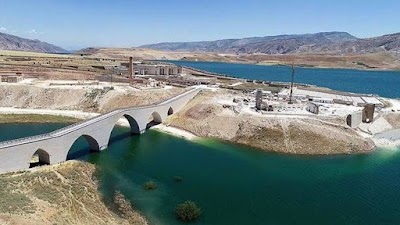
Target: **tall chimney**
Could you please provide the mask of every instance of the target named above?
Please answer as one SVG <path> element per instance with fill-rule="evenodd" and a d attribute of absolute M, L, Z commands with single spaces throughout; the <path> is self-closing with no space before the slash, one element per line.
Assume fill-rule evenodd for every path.
<path fill-rule="evenodd" d="M 133 77 L 134 73 L 133 68 L 133 57 L 129 57 L 129 75 L 130 83 L 134 82 L 133 81 Z"/>
<path fill-rule="evenodd" d="M 261 110 L 262 108 L 262 94 L 263 94 L 261 89 L 257 89 L 256 92 L 255 96 L 256 100 L 256 108 L 257 110 Z"/>

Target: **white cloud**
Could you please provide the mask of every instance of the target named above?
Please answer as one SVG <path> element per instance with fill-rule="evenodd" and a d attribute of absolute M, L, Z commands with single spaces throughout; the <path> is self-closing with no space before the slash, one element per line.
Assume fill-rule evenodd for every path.
<path fill-rule="evenodd" d="M 34 35 L 32 36 L 38 35 L 42 35 L 46 33 L 39 31 L 35 30 L 37 29 L 31 29 L 33 30 L 29 30 L 28 33 L 30 35 Z"/>
<path fill-rule="evenodd" d="M 27 32 L 30 34 L 37 34 L 38 33 L 35 29 L 33 29 Z"/>
<path fill-rule="evenodd" d="M 0 32 L 6 32 L 8 30 L 4 27 L 0 27 Z"/>

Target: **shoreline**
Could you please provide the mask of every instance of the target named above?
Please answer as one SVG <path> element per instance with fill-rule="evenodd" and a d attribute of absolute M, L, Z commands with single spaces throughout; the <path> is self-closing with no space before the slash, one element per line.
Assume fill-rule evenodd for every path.
<path fill-rule="evenodd" d="M 70 118 L 74 118 L 80 120 L 85 120 L 90 119 L 99 115 L 99 113 L 93 113 L 80 111 L 66 110 L 59 110 L 37 109 L 20 109 L 16 108 L 0 107 L 0 115 L 32 115 L 53 116 Z M 165 133 L 181 138 L 188 140 L 193 140 L 199 137 L 187 131 L 168 125 L 161 124 L 154 126 L 150 128 Z M 117 123 L 118 125 L 126 127 L 130 127 L 130 126 L 127 120 L 122 117 Z M 57 121 L 52 120 L 46 123 L 57 122 Z M 1 124 L 1 119 L 0 122 Z M 42 121 L 45 122 L 47 121 Z"/>
<path fill-rule="evenodd" d="M 372 137 L 372 139 L 375 143 L 377 147 L 386 148 L 395 148 L 400 147 L 400 129 L 395 129 L 393 130 L 387 131 L 376 134 Z"/>
<path fill-rule="evenodd" d="M 69 119 L 86 120 L 100 115 L 99 113 L 95 113 L 79 111 L 67 110 L 60 110 L 38 109 L 24 109 L 4 107 L 0 107 L 0 115 L 6 115 L 10 116 L 15 115 L 27 116 L 32 115 L 62 117 Z M 377 148 L 395 148 L 400 147 L 400 129 L 396 129 L 376 134 L 368 137 L 375 143 L 376 147 L 373 151 Z M 190 141 L 200 140 L 202 137 L 183 129 L 172 126 L 169 124 L 164 124 L 162 123 L 157 125 L 150 128 L 151 129 Z M 116 123 L 120 126 L 126 127 L 130 127 L 129 123 L 123 117 Z M 50 123 L 63 122 L 62 120 L 58 121 L 59 118 L 53 118 L 48 121 L 41 121 L 44 123 Z M 24 122 L 26 121 L 17 121 L 17 123 L 31 123 L 38 122 L 37 118 L 33 119 L 35 120 Z M 392 134 L 392 133 L 399 134 L 399 138 L 392 139 L 394 138 L 387 135 Z M 0 119 L 0 123 L 13 123 L 13 121 L 5 121 Z M 232 142 L 227 143 L 242 145 L 243 144 Z M 225 142 L 225 139 L 216 139 L 220 141 Z M 77 121 L 70 121 L 71 123 L 75 123 Z"/>
<path fill-rule="evenodd" d="M 0 182 L 4 184 L 0 190 L 0 194 L 8 200 L 2 202 L 2 209 L 0 215 L 0 224 L 88 224 L 88 220 L 93 222 L 89 224 L 132 224 L 149 225 L 148 219 L 144 216 L 140 210 L 134 208 L 132 204 L 125 195 L 119 192 L 114 193 L 110 202 L 104 201 L 104 196 L 100 189 L 100 182 L 96 165 L 86 162 L 74 160 L 70 160 L 65 162 L 44 166 L 35 167 L 28 170 L 3 174 L 0 178 Z M 70 204 L 66 202 L 62 196 L 68 196 L 74 200 Z M 110 205 L 115 206 L 117 210 L 113 210 Z M 77 203 L 73 207 L 69 206 L 73 203 Z M 73 218 L 67 220 L 64 218 Z"/>
<path fill-rule="evenodd" d="M 384 71 L 400 72 L 400 69 L 382 68 L 367 68 L 347 67 L 342 67 L 338 66 L 338 67 L 317 66 L 313 66 L 311 65 L 307 66 L 300 64 L 296 66 L 300 68 L 315 69 L 336 69 L 351 70 L 377 72 L 386 72 Z M 265 66 L 283 66 L 281 67 L 291 66 L 291 64 L 279 63 L 261 63 L 253 62 L 233 61 L 204 61 L 184 60 L 165 60 L 168 61 L 177 61 L 188 62 L 192 62 L 196 63 L 197 62 L 202 63 L 200 62 L 214 63 L 218 63 L 239 64 L 252 65 Z M 233 76 L 229 76 L 227 77 L 231 77 Z M 151 61 L 153 60 L 148 60 Z"/>
<path fill-rule="evenodd" d="M 92 118 L 97 116 L 101 114 L 97 113 L 93 113 L 80 111 L 68 110 L 62 110 L 42 109 L 34 109 L 20 108 L 4 107 L 0 107 L 0 114 L 7 115 L 17 114 L 18 115 L 25 114 L 44 115 L 59 116 L 70 117 L 78 119 L 83 119 L 83 120 Z"/>
<path fill-rule="evenodd" d="M 191 132 L 168 125 L 163 124 L 159 124 L 150 128 L 151 129 L 157 130 L 162 132 L 165 133 L 181 138 L 191 141 L 193 141 L 202 137 L 197 136 Z"/>

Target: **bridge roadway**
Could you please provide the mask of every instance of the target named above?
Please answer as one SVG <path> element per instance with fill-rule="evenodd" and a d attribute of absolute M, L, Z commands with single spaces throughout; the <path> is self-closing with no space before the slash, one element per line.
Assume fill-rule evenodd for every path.
<path fill-rule="evenodd" d="M 32 156 L 37 154 L 39 159 L 39 164 L 54 164 L 66 161 L 68 153 L 71 147 L 77 139 L 83 136 L 88 142 L 91 151 L 99 151 L 107 149 L 112 130 L 120 118 L 125 117 L 129 122 L 132 134 L 140 134 L 146 131 L 149 121 L 151 115 L 154 123 L 161 123 L 170 115 L 178 111 L 186 105 L 201 89 L 195 88 L 161 103 L 140 107 L 124 108 L 115 110 L 88 120 L 71 125 L 49 133 L 23 138 L 8 141 L 0 142 L 0 173 L 29 169 L 31 164 Z"/>

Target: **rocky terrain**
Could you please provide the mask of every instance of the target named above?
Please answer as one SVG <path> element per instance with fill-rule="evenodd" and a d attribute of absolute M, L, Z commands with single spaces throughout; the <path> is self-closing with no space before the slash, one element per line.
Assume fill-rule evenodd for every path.
<path fill-rule="evenodd" d="M 168 99 L 183 92 L 185 89 L 178 88 L 174 88 L 166 90 L 163 89 L 150 91 L 136 91 L 132 88 L 128 87 L 123 87 L 117 90 L 112 90 L 106 91 L 95 87 L 86 89 L 82 88 L 78 89 L 68 88 L 62 88 L 46 87 L 22 85 L 0 85 L 0 107 L 14 107 L 19 108 L 42 109 L 67 110 L 76 110 L 88 112 L 96 112 L 103 113 L 111 111 L 118 108 L 125 107 L 148 105 Z"/>
<path fill-rule="evenodd" d="M 68 51 L 52 44 L 46 43 L 47 42 L 42 42 L 38 40 L 34 40 L 23 38 L 16 36 L 4 33 L 0 33 L 0 50 L 9 50 L 28 51 L 46 53 L 67 53 Z"/>
<path fill-rule="evenodd" d="M 393 114 L 388 114 L 383 117 L 387 120 L 387 121 L 392 127 L 392 128 L 396 129 L 400 129 L 400 114 L 391 113 Z"/>
<path fill-rule="evenodd" d="M 256 53 L 273 54 L 336 54 L 359 54 L 385 52 L 398 53 L 400 50 L 400 33 L 386 35 L 378 37 L 362 39 L 357 38 L 345 32 L 321 32 L 323 33 L 292 35 L 285 35 L 247 38 L 239 39 L 229 39 L 213 41 L 193 42 L 175 42 L 144 45 L 140 48 L 147 48 L 168 51 L 207 52 L 230 53 L 241 53 L 252 54 Z"/>
<path fill-rule="evenodd" d="M 204 91 L 193 100 L 182 110 L 172 116 L 169 121 L 170 125 L 186 130 L 202 137 L 216 138 L 234 143 L 241 144 L 268 151 L 295 154 L 345 154 L 367 152 L 372 150 L 375 146 L 372 140 L 361 137 L 353 130 L 346 127 L 343 119 L 328 119 L 324 120 L 311 118 L 277 117 L 271 117 L 250 115 L 246 113 L 238 113 L 229 108 L 225 108 L 216 102 L 223 95 L 229 95 L 233 98 L 241 94 L 233 91 L 220 90 L 216 92 Z"/>
<path fill-rule="evenodd" d="M 95 166 L 85 162 L 69 161 L 62 164 L 55 165 L 39 168 L 35 170 L 15 173 L 4 174 L 0 176 L 0 220 L 0 224 L 16 224 L 20 225 L 39 224 L 91 224 L 95 225 L 102 224 L 148 224 L 145 218 L 135 211 L 129 203 L 120 193 L 115 193 L 114 202 L 116 210 L 112 210 L 104 204 L 102 197 L 98 191 L 98 186 Z"/>

